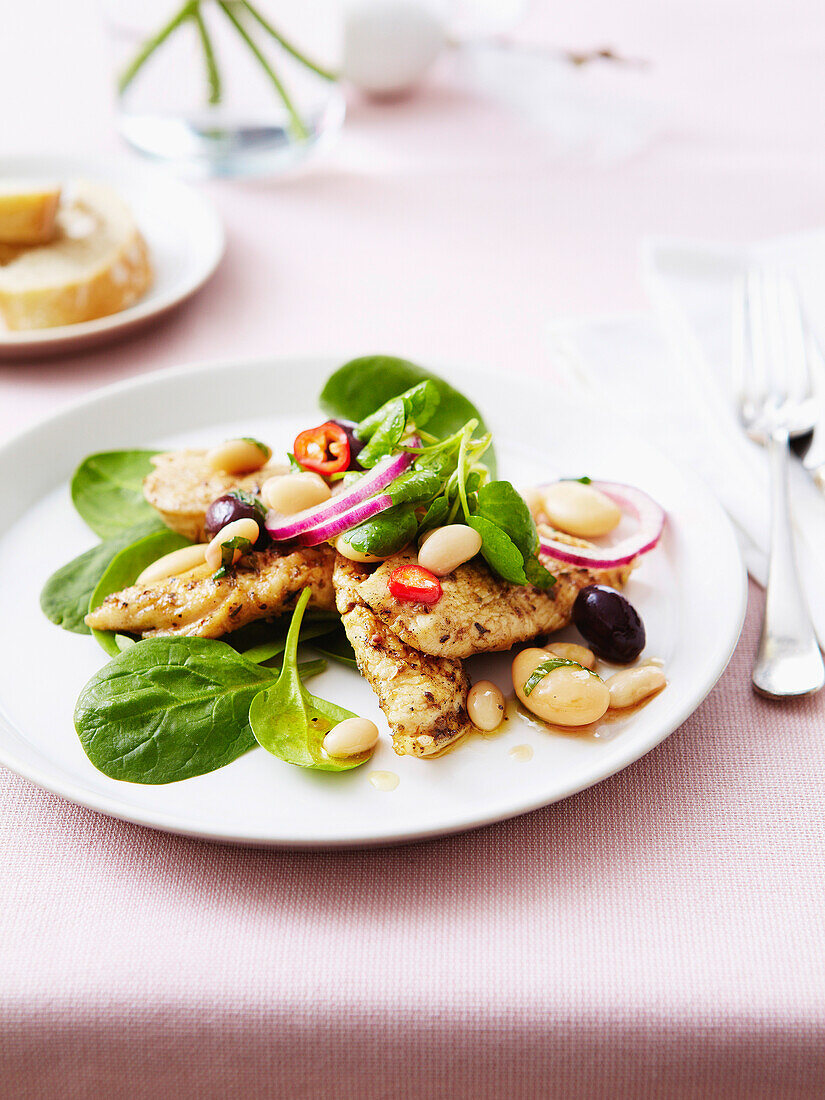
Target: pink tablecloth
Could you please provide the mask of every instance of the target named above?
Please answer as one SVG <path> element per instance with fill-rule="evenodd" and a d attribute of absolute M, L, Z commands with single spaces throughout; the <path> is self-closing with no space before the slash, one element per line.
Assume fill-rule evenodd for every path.
<path fill-rule="evenodd" d="M 825 728 L 822 699 L 779 708 L 753 698 L 747 681 L 762 601 L 754 591 L 744 637 L 727 675 L 699 711 L 667 742 L 626 772 L 564 803 L 471 835 L 404 849 L 318 856 L 226 848 L 155 833 L 72 806 L 5 772 L 0 775 L 0 1095 L 16 1098 L 179 1097 L 818 1097 L 825 1094 L 825 951 L 822 944 Z M 825 27 L 817 0 L 782 5 L 726 0 L 586 2 L 534 14 L 531 39 L 578 47 L 607 44 L 652 61 L 644 87 L 660 118 L 635 156 L 615 162 L 565 160 L 543 127 L 467 90 L 448 66 L 421 98 L 390 107 L 355 105 L 340 150 L 307 175 L 284 182 L 209 185 L 228 225 L 229 253 L 216 279 L 188 308 L 134 342 L 57 363 L 0 366 L 0 430 L 15 430 L 86 389 L 137 371 L 204 357 L 315 350 L 347 353 L 380 348 L 424 359 L 479 359 L 529 371 L 547 371 L 543 326 L 555 314 L 642 306 L 634 249 L 643 232 L 743 238 L 816 225 L 825 206 L 820 85 Z M 99 151 L 113 148 L 105 71 L 92 4 L 18 4 L 0 36 L 0 81 L 3 149 Z"/>

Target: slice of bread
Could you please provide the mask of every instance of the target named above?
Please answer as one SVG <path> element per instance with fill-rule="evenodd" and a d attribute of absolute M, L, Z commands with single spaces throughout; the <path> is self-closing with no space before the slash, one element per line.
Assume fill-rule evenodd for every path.
<path fill-rule="evenodd" d="M 0 181 L 0 245 L 35 245 L 49 242 L 55 234 L 55 221 L 61 192 L 59 186 L 32 181 L 8 179 Z"/>
<path fill-rule="evenodd" d="M 51 243 L 29 248 L 8 248 L 0 253 L 0 312 L 10 330 L 40 329 L 92 320 L 120 311 L 135 303 L 147 290 L 153 278 L 147 246 L 124 202 L 111 188 L 97 183 L 77 182 L 72 187 L 73 199 L 58 212 L 56 237 Z"/>

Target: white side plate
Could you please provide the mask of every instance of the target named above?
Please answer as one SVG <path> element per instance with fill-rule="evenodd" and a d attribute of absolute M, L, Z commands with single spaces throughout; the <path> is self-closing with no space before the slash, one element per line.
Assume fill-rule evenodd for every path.
<path fill-rule="evenodd" d="M 8 331 L 0 320 L 0 359 L 17 359 L 74 352 L 120 337 L 161 317 L 193 295 L 211 277 L 222 257 L 225 244 L 223 226 L 213 205 L 198 191 L 154 167 L 137 163 L 132 159 L 105 160 L 29 156 L 0 158 L 0 178 L 10 176 L 53 179 L 63 183 L 79 177 L 110 184 L 129 206 L 149 246 L 155 277 L 145 296 L 128 309 L 96 320 L 39 330 Z"/>
<path fill-rule="evenodd" d="M 315 399 L 327 375 L 338 363 L 328 360 L 295 359 L 197 367 L 159 373 L 107 388 L 0 449 L 0 575 L 4 576 L 5 652 L 0 667 L 0 762 L 53 792 L 103 812 L 157 828 L 228 841 L 291 846 L 326 847 L 389 843 L 439 835 L 501 820 L 574 794 L 637 760 L 676 728 L 699 705 L 726 666 L 740 632 L 745 604 L 745 576 L 733 532 L 721 509 L 700 484 L 590 405 L 575 405 L 556 387 L 509 375 L 436 368 L 478 403 L 495 433 L 501 476 L 522 484 L 581 474 L 640 485 L 664 504 L 670 517 L 660 548 L 646 558 L 629 583 L 628 594 L 644 618 L 649 639 L 645 656 L 663 658 L 670 685 L 637 714 L 600 730 L 601 736 L 552 734 L 520 718 L 496 739 L 476 738 L 435 762 L 394 756 L 385 724 L 369 686 L 355 673 L 338 665 L 310 682 L 311 691 L 376 720 L 384 735 L 372 762 L 346 774 L 311 773 L 286 764 L 257 749 L 218 772 L 166 786 L 146 786 L 110 781 L 87 761 L 73 728 L 72 713 L 79 690 L 106 658 L 92 638 L 62 631 L 44 619 L 38 605 L 39 590 L 52 571 L 96 541 L 72 508 L 67 482 L 76 464 L 90 451 L 141 446 L 203 445 L 239 434 L 261 437 L 277 450 L 287 450 L 298 430 L 321 420 Z M 469 661 L 471 677 L 491 676 L 509 691 L 509 656 L 495 655 Z M 401 781 L 391 793 L 374 789 L 367 776 L 375 769 L 394 771 Z M 509 756 L 510 748 L 527 743 L 534 751 L 528 763 Z"/>

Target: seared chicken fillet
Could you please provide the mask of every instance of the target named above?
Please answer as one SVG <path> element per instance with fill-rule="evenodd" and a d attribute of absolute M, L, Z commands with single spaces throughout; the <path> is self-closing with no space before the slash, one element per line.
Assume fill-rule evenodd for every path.
<path fill-rule="evenodd" d="M 504 582 L 494 576 L 479 557 L 441 578 L 443 596 L 432 606 L 394 599 L 389 590 L 388 579 L 393 570 L 416 561 L 416 553 L 406 550 L 378 565 L 359 585 L 359 597 L 401 641 L 425 654 L 454 658 L 465 658 L 477 653 L 508 650 L 514 645 L 560 629 L 569 624 L 575 599 L 581 588 L 596 582 L 620 587 L 626 580 L 633 566 L 610 570 L 590 570 L 544 558 L 544 563 L 557 578 L 555 585 L 546 590 Z"/>
<path fill-rule="evenodd" d="M 208 566 L 201 566 L 183 575 L 128 588 L 107 597 L 101 605 L 86 616 L 87 625 L 98 630 L 135 633 L 145 636 L 182 635 L 217 638 L 257 620 L 276 616 L 292 609 L 303 588 L 311 585 L 310 607 L 333 611 L 335 604 L 332 583 L 333 553 L 327 546 L 284 553 L 271 549 L 255 551 L 245 556 L 220 579 L 214 579 Z"/>
<path fill-rule="evenodd" d="M 156 469 L 144 479 L 143 489 L 145 498 L 159 513 L 164 522 L 173 530 L 194 541 L 210 541 L 204 527 L 206 511 L 214 500 L 236 488 L 257 495 L 262 484 L 270 477 L 288 472 L 288 467 L 271 461 L 255 472 L 245 475 L 211 471 L 206 459 L 207 450 L 188 449 L 159 455 L 152 459 Z"/>
<path fill-rule="evenodd" d="M 391 729 L 394 749 L 398 755 L 434 756 L 456 743 L 474 729 L 467 716 L 466 705 L 469 682 L 461 662 L 443 657 L 428 656 L 411 648 L 381 622 L 363 600 L 360 590 L 372 578 L 367 568 L 337 554 L 333 575 L 337 604 L 347 636 L 354 649 L 359 669 L 374 690 Z"/>

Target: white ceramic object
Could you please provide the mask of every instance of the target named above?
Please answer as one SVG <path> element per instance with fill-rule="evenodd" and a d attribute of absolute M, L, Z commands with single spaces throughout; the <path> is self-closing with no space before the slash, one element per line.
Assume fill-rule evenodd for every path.
<path fill-rule="evenodd" d="M 388 96 L 407 92 L 416 86 L 444 48 L 446 41 L 445 25 L 434 5 L 426 0 L 349 0 L 344 11 L 342 75 L 367 95 Z"/>
<path fill-rule="evenodd" d="M 38 330 L 8 331 L 0 318 L 0 359 L 19 359 L 73 352 L 121 337 L 165 315 L 194 294 L 211 277 L 223 255 L 225 243 L 222 224 L 215 208 L 200 192 L 152 166 L 143 165 L 125 157 L 110 160 L 43 156 L 0 157 L 0 177 L 50 178 L 65 184 L 76 178 L 96 180 L 113 186 L 128 204 L 148 244 L 154 271 L 154 283 L 139 301 L 123 311 L 93 321 Z"/>
<path fill-rule="evenodd" d="M 569 796 L 636 761 L 680 725 L 710 691 L 728 661 L 739 634 L 745 606 L 745 576 L 731 526 L 719 506 L 696 479 L 626 432 L 590 403 L 581 407 L 540 381 L 470 369 L 437 369 L 477 402 L 495 433 L 501 475 L 522 486 L 581 473 L 640 485 L 663 503 L 671 517 L 659 548 L 645 559 L 627 589 L 647 624 L 646 656 L 663 658 L 669 686 L 637 714 L 600 730 L 602 736 L 554 735 L 519 718 L 500 737 L 475 738 L 439 760 L 429 761 L 394 756 L 385 720 L 368 685 L 354 672 L 336 664 L 309 684 L 311 690 L 375 721 L 383 735 L 371 763 L 346 774 L 311 773 L 291 766 L 257 749 L 215 773 L 163 787 L 117 783 L 98 772 L 85 757 L 72 725 L 73 706 L 82 686 L 106 659 L 93 638 L 65 632 L 44 619 L 38 605 L 39 589 L 53 570 L 97 541 L 71 507 L 67 483 L 74 467 L 89 451 L 134 446 L 206 445 L 237 435 L 251 435 L 285 451 L 299 430 L 320 420 L 316 397 L 336 361 L 311 358 L 201 366 L 149 375 L 102 390 L 7 444 L 0 451 L 0 574 L 14 579 L 4 587 L 4 617 L 9 633 L 0 666 L 0 762 L 51 791 L 105 813 L 162 829 L 227 841 L 301 847 L 332 847 L 391 843 L 455 832 L 506 818 Z M 491 679 L 509 694 L 510 657 L 504 653 L 469 660 L 471 679 Z M 400 780 L 393 789 L 374 772 L 390 772 Z M 532 759 L 510 750 L 525 743 L 532 749 Z M 26 569 L 20 569 L 20 546 L 26 546 Z M 572 629 L 559 638 L 576 640 Z"/>

